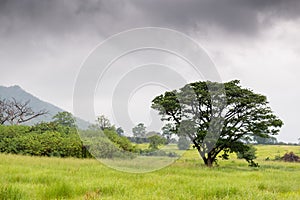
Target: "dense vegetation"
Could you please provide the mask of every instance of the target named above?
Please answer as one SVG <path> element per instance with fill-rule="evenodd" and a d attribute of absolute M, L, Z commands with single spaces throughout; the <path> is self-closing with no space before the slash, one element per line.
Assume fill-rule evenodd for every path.
<path fill-rule="evenodd" d="M 127 137 L 121 135 L 116 131 L 115 127 L 110 125 L 103 115 L 96 120 L 102 123 L 98 123 L 85 130 L 80 130 L 76 129 L 75 121 L 71 114 L 66 112 L 61 112 L 54 116 L 52 122 L 43 122 L 33 126 L 17 125 L 8 126 L 4 125 L 0 125 L 0 152 L 5 153 L 19 154 L 23 155 L 65 157 L 90 158 L 90 157 L 101 158 L 133 158 L 138 155 L 145 156 L 165 156 L 174 157 L 179 156 L 173 152 L 165 152 L 162 150 L 157 150 L 159 146 L 165 143 L 165 139 L 163 137 L 156 135 L 146 138 L 149 143 L 148 148 L 141 149 L 136 147 Z"/>
<path fill-rule="evenodd" d="M 106 127 L 102 130 L 96 125 L 87 130 L 81 131 L 79 135 L 76 126 L 75 119 L 70 112 L 58 112 L 53 118 L 53 122 L 42 122 L 33 126 L 15 125 L 10 126 L 0 125 L 0 152 L 18 154 L 40 156 L 72 157 L 82 158 L 86 158 L 94 156 L 98 158 L 110 158 L 121 152 L 135 152 L 136 150 L 130 141 L 125 137 L 118 134 L 114 127 Z M 90 152 L 97 153 L 91 156 Z M 102 125 L 100 122 L 98 125 Z"/>
<path fill-rule="evenodd" d="M 80 158 L 83 157 L 87 157 L 87 154 L 84 154 L 81 141 L 74 129 L 70 129 L 63 127 L 52 126 L 52 124 L 40 124 L 34 127 L 26 126 L 0 126 L 0 152 L 8 153 L 29 155 L 42 156 L 76 157 Z"/>

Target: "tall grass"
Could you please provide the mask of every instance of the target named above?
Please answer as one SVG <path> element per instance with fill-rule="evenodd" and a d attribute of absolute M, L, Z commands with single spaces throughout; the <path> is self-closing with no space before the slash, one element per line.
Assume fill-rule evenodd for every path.
<path fill-rule="evenodd" d="M 36 157 L 0 154 L 0 199 L 300 199 L 300 163 L 288 163 L 277 161 L 265 161 L 266 157 L 274 158 L 279 152 L 282 156 L 285 151 L 294 151 L 296 154 L 300 152 L 300 146 L 257 146 L 258 150 L 258 160 L 261 168 L 248 168 L 246 161 L 235 159 L 235 155 L 231 155 L 231 160 L 225 161 L 220 161 L 218 167 L 206 168 L 203 164 L 195 150 L 190 150 L 185 153 L 184 156 L 171 165 L 160 170 L 149 173 L 139 174 L 127 173 L 118 171 L 109 168 L 95 160 L 89 159 L 58 158 Z"/>

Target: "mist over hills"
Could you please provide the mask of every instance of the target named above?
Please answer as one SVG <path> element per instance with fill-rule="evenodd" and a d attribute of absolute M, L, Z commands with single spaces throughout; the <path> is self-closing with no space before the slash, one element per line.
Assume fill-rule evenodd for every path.
<path fill-rule="evenodd" d="M 13 85 L 15 86 L 4 87 L 6 86 L 0 86 L 0 98 L 2 99 L 6 99 L 10 100 L 13 98 L 20 102 L 25 102 L 29 100 L 29 105 L 32 109 L 34 111 L 44 110 L 48 111 L 48 114 L 35 118 L 23 124 L 32 125 L 43 121 L 46 122 L 52 121 L 52 117 L 58 113 L 59 112 L 63 112 L 64 110 L 50 103 L 44 101 L 29 93 L 17 85 Z M 79 118 L 76 118 L 77 122 L 77 125 L 82 129 L 86 129 L 89 125 L 89 123 Z"/>

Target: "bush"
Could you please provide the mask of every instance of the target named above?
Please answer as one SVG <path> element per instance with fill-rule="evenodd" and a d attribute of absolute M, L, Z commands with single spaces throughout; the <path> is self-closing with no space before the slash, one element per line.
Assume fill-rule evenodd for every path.
<path fill-rule="evenodd" d="M 166 139 L 159 135 L 154 135 L 149 137 L 148 136 L 149 144 L 149 148 L 154 150 L 158 150 L 160 145 L 162 145 L 166 143 Z"/>
<path fill-rule="evenodd" d="M 240 159 L 244 159 L 248 162 L 250 167 L 259 167 L 258 163 L 256 163 L 252 160 L 256 159 L 256 149 L 255 147 L 251 145 L 248 145 L 238 151 L 237 152 L 237 158 Z"/>
<path fill-rule="evenodd" d="M 132 152 L 136 152 L 136 149 L 126 137 L 120 136 L 113 130 L 103 130 L 105 131 L 93 130 L 81 131 L 80 135 L 85 142 L 84 146 L 75 128 L 62 126 L 51 122 L 49 123 L 41 123 L 31 127 L 29 126 L 0 126 L 0 152 L 18 154 L 40 156 L 71 157 L 75 157 L 79 158 L 86 157 L 92 157 L 88 150 L 92 151 L 96 157 L 102 158 L 123 157 L 132 157 Z"/>
<path fill-rule="evenodd" d="M 296 155 L 292 152 L 288 153 L 286 153 L 281 159 L 285 161 L 286 162 L 300 162 L 300 157 Z"/>
<path fill-rule="evenodd" d="M 134 157 L 133 152 L 136 152 L 137 150 L 126 137 L 121 136 L 117 134 L 116 130 L 106 129 L 102 130 L 104 131 L 97 129 L 90 130 L 92 129 L 88 130 L 80 131 L 80 134 L 83 141 L 84 145 L 91 153 L 94 157 L 99 158 L 132 158 Z"/>
<path fill-rule="evenodd" d="M 55 131 L 48 127 L 47 131 L 42 130 L 40 124 L 36 127 L 24 126 L 0 126 L 0 152 L 18 154 L 40 156 L 46 156 L 69 157 L 76 157 L 80 158 L 84 156 L 89 156 L 89 154 L 83 154 L 83 146 L 81 141 L 75 130 L 69 131 L 72 129 L 68 129 L 68 133 Z M 45 124 L 43 124 L 43 128 L 45 128 Z"/>

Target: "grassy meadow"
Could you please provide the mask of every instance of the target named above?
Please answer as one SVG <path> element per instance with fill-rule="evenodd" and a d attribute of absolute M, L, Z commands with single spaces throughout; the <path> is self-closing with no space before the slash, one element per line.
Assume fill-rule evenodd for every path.
<path fill-rule="evenodd" d="M 255 160 L 260 163 L 260 168 L 249 168 L 246 161 L 236 159 L 234 155 L 231 155 L 231 159 L 227 161 L 219 160 L 219 166 L 211 168 L 206 168 L 202 163 L 195 150 L 185 151 L 184 156 L 171 165 L 163 169 L 148 173 L 129 173 L 117 171 L 102 164 L 98 160 L 88 159 L 35 157 L 5 154 L 0 154 L 0 199 L 165 199 L 259 199 L 300 199 L 300 163 L 287 163 L 280 161 L 272 161 L 277 156 L 282 156 L 287 152 L 293 151 L 295 154 L 300 155 L 300 146 L 274 146 L 261 145 L 256 146 L 258 158 Z M 272 160 L 266 161 L 267 156 Z"/>

